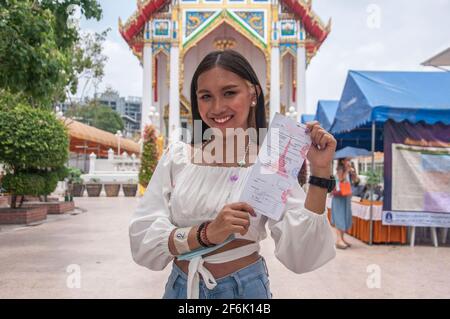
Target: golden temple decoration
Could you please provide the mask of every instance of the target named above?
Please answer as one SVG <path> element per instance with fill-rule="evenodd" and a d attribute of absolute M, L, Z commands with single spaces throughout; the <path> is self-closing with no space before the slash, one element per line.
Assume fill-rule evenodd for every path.
<path fill-rule="evenodd" d="M 236 47 L 236 41 L 235 39 L 230 37 L 231 38 L 218 38 L 214 39 L 214 46 L 216 50 L 220 50 L 233 49 Z"/>
<path fill-rule="evenodd" d="M 183 89 L 184 81 L 184 58 L 189 50 L 194 47 L 219 26 L 224 23 L 228 24 L 230 26 L 249 41 L 257 48 L 262 52 L 266 62 L 266 77 L 267 81 L 266 86 L 269 91 L 270 83 L 270 40 L 268 46 L 264 47 L 261 42 L 257 40 L 244 28 L 232 19 L 229 15 L 226 10 L 223 10 L 221 14 L 221 18 L 215 20 L 203 30 L 201 35 L 198 36 L 195 40 L 184 47 L 180 46 L 179 64 L 180 66 L 180 93 Z M 271 25 L 270 20 L 268 25 Z"/>

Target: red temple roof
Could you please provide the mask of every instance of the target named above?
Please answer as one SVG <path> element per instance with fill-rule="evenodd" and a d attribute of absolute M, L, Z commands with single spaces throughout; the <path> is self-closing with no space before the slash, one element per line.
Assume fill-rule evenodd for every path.
<path fill-rule="evenodd" d="M 311 2 L 305 3 L 301 0 L 281 0 L 285 5 L 291 9 L 291 10 L 302 22 L 306 31 L 320 44 L 325 40 L 328 35 L 330 31 L 330 21 L 325 27 L 317 15 L 312 11 L 311 6 Z"/>
<path fill-rule="evenodd" d="M 138 0 L 138 9 L 128 20 L 124 26 L 119 17 L 119 30 L 122 36 L 132 49 L 136 55 L 141 56 L 143 45 L 143 39 L 135 39 L 136 36 L 142 31 L 145 26 L 146 22 L 150 19 L 153 14 L 163 7 L 167 3 L 171 0 L 144 0 L 142 2 Z M 281 0 L 281 2 L 285 4 L 302 22 L 306 31 L 312 38 L 311 40 L 306 42 L 306 48 L 309 54 L 314 54 L 325 40 L 330 31 L 330 21 L 326 27 L 311 9 L 311 0 L 306 3 L 302 0 Z"/>

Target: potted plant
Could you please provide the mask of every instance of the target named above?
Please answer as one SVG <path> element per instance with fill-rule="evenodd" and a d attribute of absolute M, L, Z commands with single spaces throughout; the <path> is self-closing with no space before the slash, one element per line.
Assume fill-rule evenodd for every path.
<path fill-rule="evenodd" d="M 122 186 L 124 194 L 127 197 L 135 197 L 137 192 L 137 186 L 138 186 L 136 181 L 132 179 L 130 179 L 127 184 L 123 184 Z"/>
<path fill-rule="evenodd" d="M 117 197 L 119 193 L 120 189 L 120 184 L 115 180 L 112 181 L 114 182 L 106 183 L 104 185 L 107 198 L 108 197 Z"/>
<path fill-rule="evenodd" d="M 98 178 L 92 178 L 88 181 L 90 182 L 86 184 L 86 189 L 89 197 L 99 197 L 102 190 L 102 186 L 103 186 Z"/>
<path fill-rule="evenodd" d="M 81 170 L 77 168 L 69 168 L 68 185 L 69 194 L 74 197 L 83 197 L 85 188 L 85 186 L 81 177 Z"/>

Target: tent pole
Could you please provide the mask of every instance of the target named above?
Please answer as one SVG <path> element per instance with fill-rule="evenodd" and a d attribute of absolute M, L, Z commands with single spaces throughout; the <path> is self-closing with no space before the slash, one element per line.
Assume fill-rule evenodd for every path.
<path fill-rule="evenodd" d="M 370 224 L 369 233 L 370 231 L 369 238 L 369 245 L 373 245 L 373 205 L 374 191 L 373 184 L 370 190 Z M 371 164 L 371 169 L 373 175 L 375 171 L 374 155 L 375 151 L 375 131 L 376 127 L 375 126 L 375 121 L 372 121 L 372 126 L 371 149 L 372 153 Z"/>

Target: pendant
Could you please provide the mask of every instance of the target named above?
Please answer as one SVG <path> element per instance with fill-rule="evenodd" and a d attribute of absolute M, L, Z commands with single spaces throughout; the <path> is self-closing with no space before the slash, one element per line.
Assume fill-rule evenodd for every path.
<path fill-rule="evenodd" d="M 242 160 L 238 162 L 238 166 L 242 167 L 245 166 L 246 163 L 245 160 Z"/>

